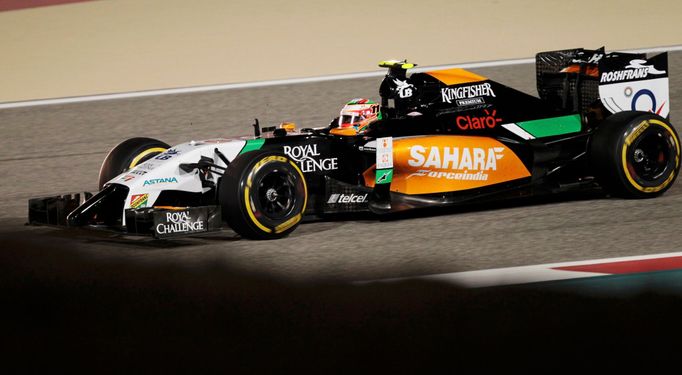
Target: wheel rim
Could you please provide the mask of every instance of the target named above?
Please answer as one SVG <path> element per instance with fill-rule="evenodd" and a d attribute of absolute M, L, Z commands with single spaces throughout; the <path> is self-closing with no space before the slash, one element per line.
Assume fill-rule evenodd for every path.
<path fill-rule="evenodd" d="M 271 219 L 276 220 L 284 218 L 291 214 L 295 207 L 296 202 L 295 189 L 296 183 L 291 175 L 285 171 L 280 169 L 275 169 L 263 177 L 258 186 L 256 197 L 259 208 L 261 213 Z"/>
<path fill-rule="evenodd" d="M 675 153 L 675 146 L 668 133 L 662 128 L 657 126 L 651 127 L 641 134 L 630 147 L 630 152 L 627 159 L 627 167 L 633 178 L 644 185 L 655 185 L 660 181 L 666 178 L 671 170 L 671 166 Z"/>

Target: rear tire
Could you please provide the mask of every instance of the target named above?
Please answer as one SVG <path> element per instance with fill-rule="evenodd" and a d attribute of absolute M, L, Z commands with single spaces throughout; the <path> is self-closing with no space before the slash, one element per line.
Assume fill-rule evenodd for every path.
<path fill-rule="evenodd" d="M 118 175 L 142 163 L 167 150 L 170 146 L 165 143 L 155 139 L 138 137 L 129 139 L 120 143 L 111 150 L 104 160 L 100 169 L 98 186 L 100 190 L 103 188 L 104 184 Z"/>
<path fill-rule="evenodd" d="M 649 198 L 659 196 L 671 187 L 680 170 L 680 140 L 673 126 L 665 119 L 652 113 L 636 112 L 620 112 L 606 119 L 595 132 L 590 149 L 592 162 L 598 182 L 611 194 L 626 198 Z"/>
<path fill-rule="evenodd" d="M 307 188 L 304 176 L 298 166 L 283 154 L 271 151 L 253 151 L 239 156 L 230 164 L 219 185 L 219 202 L 222 208 L 222 214 L 231 228 L 243 237 L 252 239 L 263 240 L 282 238 L 292 232 L 299 225 L 307 204 Z"/>

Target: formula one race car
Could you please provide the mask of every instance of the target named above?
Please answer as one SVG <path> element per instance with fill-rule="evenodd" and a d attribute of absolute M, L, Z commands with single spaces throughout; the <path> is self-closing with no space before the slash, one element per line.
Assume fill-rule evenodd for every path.
<path fill-rule="evenodd" d="M 134 234 L 150 234 L 160 238 L 219 230 L 225 223 L 245 238 L 270 239 L 284 237 L 293 231 L 304 217 L 319 217 L 330 213 L 370 211 L 379 215 L 419 208 L 446 206 L 582 189 L 604 189 L 613 195 L 631 198 L 657 197 L 671 187 L 680 169 L 680 140 L 668 120 L 670 109 L 666 52 L 655 56 L 616 52 L 606 53 L 603 48 L 596 50 L 574 49 L 539 53 L 536 57 L 538 97 L 528 95 L 461 68 L 406 74 L 415 65 L 402 61 L 383 61 L 380 66 L 389 69 L 379 89 L 381 103 L 359 98 L 348 103 L 331 126 L 297 130 L 292 123 L 261 129 L 256 120 L 255 136 L 230 139 L 219 138 L 185 143 L 171 147 L 157 139 L 133 138 L 123 142 L 110 151 L 100 170 L 99 193 L 33 199 L 29 203 L 29 222 L 115 229 Z"/>

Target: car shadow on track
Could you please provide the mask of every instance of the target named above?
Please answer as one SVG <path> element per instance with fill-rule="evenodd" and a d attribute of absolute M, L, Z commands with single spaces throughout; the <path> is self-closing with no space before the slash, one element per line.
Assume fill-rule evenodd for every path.
<path fill-rule="evenodd" d="M 319 235 L 331 230 L 335 230 L 344 222 L 363 222 L 392 221 L 487 211 L 502 209 L 554 204 L 567 202 L 592 200 L 605 198 L 606 194 L 600 191 L 590 191 L 588 192 L 575 192 L 482 203 L 471 203 L 454 206 L 423 208 L 382 215 L 378 215 L 370 212 L 326 214 L 322 216 L 306 217 L 302 225 L 296 229 L 296 235 Z M 183 237 L 164 239 L 156 239 L 150 236 L 131 235 L 111 230 L 42 226 L 20 225 L 21 219 L 1 219 L 0 224 L 5 228 L 4 233 L 14 232 L 14 235 L 20 238 L 25 235 L 41 238 L 48 243 L 51 239 L 70 242 L 83 245 L 94 244 L 108 244 L 133 248 L 161 249 L 176 248 L 207 245 L 218 242 L 229 242 L 242 241 L 242 237 L 227 227 L 220 231 Z M 305 225 L 310 223 L 315 223 L 315 225 Z"/>
<path fill-rule="evenodd" d="M 513 199 L 480 203 L 467 203 L 455 206 L 422 208 L 379 216 L 380 221 L 395 221 L 409 219 L 429 217 L 487 211 L 491 211 L 503 209 L 526 207 L 592 200 L 607 199 L 608 195 L 602 191 L 596 190 L 597 191 L 575 192 L 570 192 L 539 196 L 529 197 L 521 197 Z"/>
<path fill-rule="evenodd" d="M 99 244 L 112 245 L 129 248 L 164 249 L 206 245 L 214 241 L 236 241 L 241 238 L 230 230 L 214 233 L 179 238 L 163 239 L 156 239 L 150 236 L 129 235 L 124 233 L 108 230 L 47 226 L 20 224 L 20 219 L 3 219 L 0 224 L 3 228 L 2 237 L 13 238 L 28 243 L 35 242 L 61 244 L 70 244 L 74 246 Z"/>

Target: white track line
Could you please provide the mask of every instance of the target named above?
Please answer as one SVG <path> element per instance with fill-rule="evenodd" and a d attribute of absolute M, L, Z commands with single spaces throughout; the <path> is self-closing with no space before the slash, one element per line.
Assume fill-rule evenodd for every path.
<path fill-rule="evenodd" d="M 617 262 L 656 259 L 682 256 L 682 252 L 666 253 L 603 259 L 568 262 L 493 269 L 461 272 L 399 278 L 365 281 L 356 283 L 359 284 L 393 282 L 401 281 L 418 280 L 440 282 L 452 284 L 462 287 L 475 288 L 519 284 L 580 278 L 609 275 L 604 273 L 557 270 L 553 268 L 576 266 L 591 265 Z"/>
<path fill-rule="evenodd" d="M 279 85 L 307 83 L 375 77 L 379 77 L 385 75 L 385 70 L 376 71 L 300 78 L 240 83 L 210 85 L 178 88 L 95 95 L 23 101 L 0 103 L 0 109 L 5 109 L 44 105 L 77 103 L 95 101 L 144 97 L 164 95 L 194 93 L 224 90 L 273 86 Z M 410 70 L 414 72 L 420 72 L 456 68 L 454 67 L 467 69 L 526 64 L 534 63 L 534 58 L 500 60 L 458 64 L 422 67 Z M 642 53 L 648 53 L 682 51 L 682 45 L 659 47 L 631 50 L 626 50 L 623 52 Z"/>

